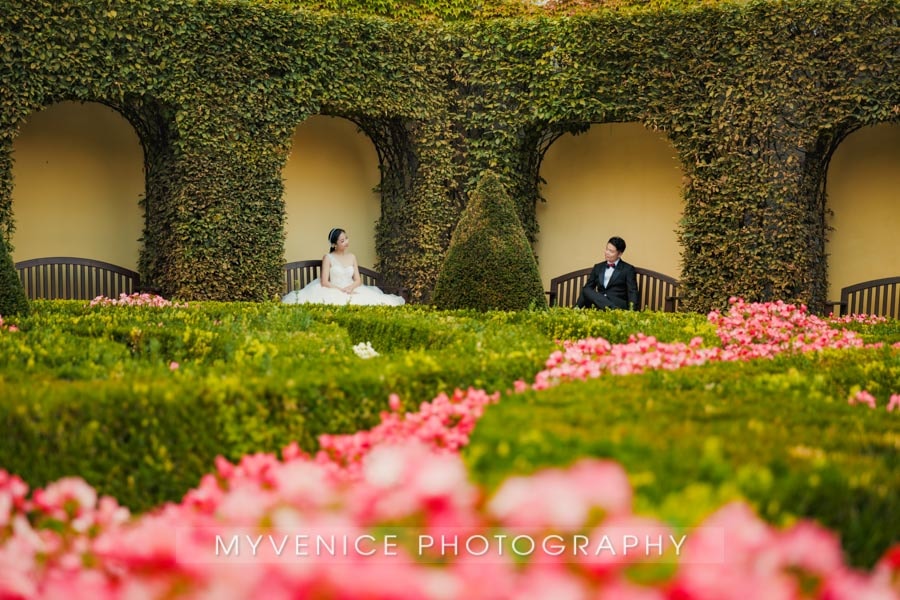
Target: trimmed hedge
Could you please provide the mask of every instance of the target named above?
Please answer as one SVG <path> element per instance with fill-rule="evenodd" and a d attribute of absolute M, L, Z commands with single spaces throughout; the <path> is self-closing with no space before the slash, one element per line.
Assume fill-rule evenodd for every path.
<path fill-rule="evenodd" d="M 560 340 L 602 336 L 617 344 L 639 331 L 666 341 L 686 341 L 701 335 L 709 346 L 719 341 L 702 315 L 645 312 L 549 310 L 527 311 L 439 311 L 426 307 L 309 307 L 264 303 L 202 303 L 185 308 L 89 307 L 78 301 L 38 301 L 30 315 L 11 318 L 21 331 L 0 333 L 0 467 L 20 475 L 34 487 L 67 475 L 77 475 L 138 512 L 179 498 L 212 468 L 216 454 L 234 460 L 247 453 L 278 450 L 296 439 L 305 451 L 315 451 L 319 433 L 350 433 L 376 425 L 391 393 L 397 393 L 409 411 L 443 391 L 472 386 L 507 392 L 518 378 L 530 382 Z M 614 457 L 630 471 L 640 507 L 687 526 L 729 497 L 746 496 L 773 522 L 809 515 L 838 530 L 854 560 L 870 564 L 898 532 L 896 414 L 885 413 L 882 404 L 900 380 L 900 353 L 885 348 L 795 356 L 741 364 L 713 364 L 703 367 L 566 384 L 541 393 L 507 394 L 485 413 L 465 454 L 476 477 L 491 486 L 507 475 L 570 462 L 581 455 Z M 872 325 L 851 324 L 870 341 L 900 341 L 900 321 Z M 862 387 L 877 395 L 882 406 L 876 411 L 846 404 L 849 395 Z M 364 361 L 354 354 L 351 346 L 368 340 L 381 355 Z"/>
<path fill-rule="evenodd" d="M 525 322 L 492 328 L 474 313 L 436 313 L 428 308 L 342 307 L 305 307 L 276 304 L 207 303 L 190 308 L 88 307 L 81 301 L 39 301 L 32 315 L 14 319 L 21 332 L 0 332 L 0 447 L 0 465 L 38 487 L 65 475 L 82 475 L 102 493 L 111 494 L 133 509 L 146 510 L 168 500 L 176 500 L 210 470 L 217 453 L 234 460 L 248 452 L 277 451 L 295 440 L 307 451 L 315 451 L 319 433 L 351 433 L 374 426 L 393 392 L 411 409 L 441 393 L 472 386 L 501 391 L 536 372 L 554 346 L 552 341 Z M 367 340 L 382 355 L 365 361 L 355 355 L 351 346 Z"/>
<path fill-rule="evenodd" d="M 435 286 L 433 301 L 437 307 L 447 309 L 469 308 L 479 310 L 518 310 L 534 307 L 546 307 L 547 303 L 535 258 L 512 202 L 496 175 L 491 170 L 483 174 L 453 234 L 448 252 Z"/>
<path fill-rule="evenodd" d="M 765 519 L 781 524 L 797 517 L 810 517 L 839 532 L 849 559 L 870 567 L 898 537 L 900 530 L 900 470 L 900 446 L 897 441 L 899 415 L 884 410 L 889 394 L 900 393 L 900 351 L 885 348 L 878 350 L 831 351 L 743 363 L 719 363 L 706 366 L 628 376 L 606 376 L 586 382 L 567 383 L 548 390 L 509 396 L 485 413 L 464 453 L 476 479 L 492 488 L 508 475 L 532 472 L 542 467 L 567 465 L 582 456 L 609 457 L 622 463 L 631 476 L 639 505 L 674 524 L 688 527 L 726 500 L 740 496 L 750 499 Z M 848 397 L 865 388 L 879 398 L 878 410 L 848 405 Z"/>
<path fill-rule="evenodd" d="M 509 192 L 530 242 L 538 236 L 535 207 L 541 196 L 540 164 L 547 149 L 561 134 L 585 131 L 592 123 L 635 121 L 670 137 L 685 174 L 685 209 L 679 228 L 685 266 L 681 277 L 684 307 L 700 311 L 724 306 L 732 294 L 751 300 L 798 300 L 816 308 L 824 305 L 827 282 L 825 176 L 832 153 L 848 133 L 863 126 L 899 120 L 896 29 L 900 8 L 895 0 L 800 0 L 729 3 L 650 2 L 627 10 L 590 10 L 591 4 L 630 5 L 641 2 L 559 2 L 559 10 L 579 9 L 574 17 L 536 10 L 520 15 L 502 2 L 487 4 L 515 17 L 444 22 L 426 16 L 439 8 L 433 0 L 416 0 L 407 21 L 360 16 L 370 9 L 397 16 L 409 3 L 357 1 L 352 16 L 329 13 L 330 1 L 137 0 L 130 2 L 7 0 L 0 9 L 0 229 L 7 242 L 14 227 L 12 145 L 23 121 L 32 113 L 61 100 L 102 102 L 130 120 L 145 150 L 146 180 L 140 278 L 172 298 L 266 301 L 280 291 L 284 235 L 283 170 L 294 128 L 313 113 L 352 119 L 371 138 L 380 159 L 382 210 L 376 229 L 377 266 L 389 284 L 403 284 L 417 301 L 429 301 L 457 222 L 481 171 L 493 169 Z M 462 17 L 476 6 L 457 0 L 447 5 L 446 18 Z M 766 269 L 760 256 L 790 256 L 781 269 Z"/>
<path fill-rule="evenodd" d="M 29 304 L 17 272 L 2 235 L 0 235 L 0 317 L 29 313 Z"/>

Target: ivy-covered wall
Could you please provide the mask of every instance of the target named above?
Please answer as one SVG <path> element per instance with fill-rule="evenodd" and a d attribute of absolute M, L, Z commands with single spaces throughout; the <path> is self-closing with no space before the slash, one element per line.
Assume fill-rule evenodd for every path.
<path fill-rule="evenodd" d="M 803 0 L 585 13 L 572 16 L 525 16 L 446 22 L 435 19 L 394 20 L 318 12 L 281 3 L 167 0 L 8 0 L 0 6 L 0 225 L 8 240 L 15 222 L 11 197 L 12 141 L 27 115 L 60 100 L 98 101 L 117 109 L 135 126 L 144 147 L 146 167 L 145 229 L 140 264 L 143 279 L 169 296 L 250 301 L 271 298 L 280 291 L 284 216 L 281 175 L 294 127 L 312 113 L 352 119 L 374 142 L 382 168 L 382 214 L 375 236 L 380 268 L 390 283 L 405 284 L 417 300 L 428 300 L 454 227 L 479 172 L 494 169 L 511 193 L 530 239 L 538 235 L 534 207 L 540 199 L 540 165 L 544 150 L 561 134 L 580 131 L 597 122 L 636 121 L 666 133 L 676 147 L 686 176 L 682 228 L 685 307 L 699 311 L 723 304 L 730 294 L 756 300 L 800 300 L 819 307 L 825 299 L 826 282 L 824 181 L 829 157 L 842 138 L 861 125 L 900 120 L 898 5 L 895 0 Z"/>

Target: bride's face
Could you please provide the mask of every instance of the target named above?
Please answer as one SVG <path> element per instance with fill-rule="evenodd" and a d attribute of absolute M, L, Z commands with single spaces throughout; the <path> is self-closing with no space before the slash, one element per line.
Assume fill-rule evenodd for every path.
<path fill-rule="evenodd" d="M 349 246 L 349 238 L 345 233 L 341 233 L 338 238 L 336 244 L 336 249 L 341 250 L 346 250 Z"/>

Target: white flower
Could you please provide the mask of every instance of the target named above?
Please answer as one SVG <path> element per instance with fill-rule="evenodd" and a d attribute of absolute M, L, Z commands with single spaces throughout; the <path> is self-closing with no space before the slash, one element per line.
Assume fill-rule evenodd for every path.
<path fill-rule="evenodd" d="M 353 345 L 353 350 L 356 355 L 363 359 L 371 358 L 379 355 L 372 346 L 370 342 L 362 342 L 354 346 Z"/>

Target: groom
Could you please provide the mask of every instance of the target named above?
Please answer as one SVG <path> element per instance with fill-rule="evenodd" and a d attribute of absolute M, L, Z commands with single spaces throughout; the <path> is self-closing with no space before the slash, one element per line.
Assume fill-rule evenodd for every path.
<path fill-rule="evenodd" d="M 586 284 L 577 301 L 576 306 L 580 308 L 621 309 L 637 310 L 639 305 L 639 299 L 636 275 L 634 267 L 620 258 L 627 245 L 622 238 L 613 236 L 609 239 L 605 252 L 606 261 L 594 265 Z"/>

